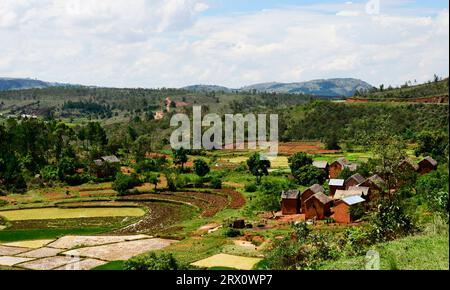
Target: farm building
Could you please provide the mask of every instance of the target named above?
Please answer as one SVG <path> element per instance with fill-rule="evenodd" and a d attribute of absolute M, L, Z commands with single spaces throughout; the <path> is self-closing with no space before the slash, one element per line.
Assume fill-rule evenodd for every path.
<path fill-rule="evenodd" d="M 282 201 L 281 206 L 283 215 L 292 215 L 299 214 L 300 212 L 300 192 L 297 190 L 288 190 L 282 192 Z"/>
<path fill-rule="evenodd" d="M 437 169 L 438 164 L 436 160 L 429 156 L 428 156 L 423 159 L 423 160 L 419 162 L 419 168 L 418 170 L 419 174 L 426 174 Z"/>
<path fill-rule="evenodd" d="M 351 169 L 349 170 L 353 171 L 357 169 L 357 164 L 352 163 L 345 158 L 339 158 L 339 159 L 332 163 L 329 167 L 330 177 L 331 179 L 336 178 L 340 175 L 342 171 L 346 168 Z"/>
<path fill-rule="evenodd" d="M 120 159 L 115 156 L 105 156 L 93 161 L 92 165 L 91 166 L 91 172 L 93 172 L 93 174 L 99 178 L 102 178 L 107 177 L 113 175 L 120 170 Z"/>
<path fill-rule="evenodd" d="M 334 213 L 333 216 L 334 220 L 338 223 L 348 224 L 354 222 L 354 221 L 357 217 L 352 213 L 352 209 L 358 206 L 363 204 L 365 201 L 361 196 L 357 195 L 352 195 L 354 196 L 348 196 L 336 201 L 333 209 Z"/>
<path fill-rule="evenodd" d="M 407 158 L 398 165 L 400 169 L 401 169 L 404 171 L 408 171 L 415 172 L 419 171 L 419 165 L 413 161 L 411 159 Z"/>
<path fill-rule="evenodd" d="M 361 197 L 363 197 L 366 201 L 370 199 L 370 197 L 371 191 L 369 187 L 366 187 L 358 185 L 359 186 L 351 186 L 348 190 L 352 192 L 356 191 L 361 193 Z"/>
<path fill-rule="evenodd" d="M 323 193 L 324 192 L 320 192 L 313 195 L 305 201 L 305 215 L 306 219 L 313 219 L 322 220 L 327 217 L 330 216 L 331 210 L 331 205 L 332 199 L 328 196 Z"/>
<path fill-rule="evenodd" d="M 375 174 L 367 179 L 362 183 L 358 186 L 362 187 L 366 187 L 370 188 L 370 195 L 372 195 L 372 200 L 375 195 L 378 195 L 386 191 L 386 187 L 387 187 L 386 183 L 380 176 Z"/>
<path fill-rule="evenodd" d="M 363 188 L 357 187 L 353 187 L 355 188 L 344 190 L 337 190 L 334 196 L 333 197 L 334 200 L 340 200 L 343 198 L 350 196 L 357 196 L 355 195 L 362 197 L 368 194 L 369 194 L 370 190 L 366 187 L 361 187 Z"/>
<path fill-rule="evenodd" d="M 319 169 L 325 170 L 327 174 L 328 177 L 329 173 L 329 163 L 326 161 L 313 161 L 313 166 Z"/>
<path fill-rule="evenodd" d="M 345 190 L 345 180 L 341 179 L 331 179 L 329 182 L 330 195 L 333 196 L 335 195 L 336 190 Z"/>
<path fill-rule="evenodd" d="M 301 203 L 301 213 L 304 213 L 306 210 L 305 203 L 307 199 L 308 199 L 315 194 L 319 193 L 320 192 L 324 193 L 325 191 L 323 187 L 318 184 L 316 184 L 314 185 L 302 192 L 300 199 Z"/>
<path fill-rule="evenodd" d="M 106 156 L 99 158 L 101 159 L 94 160 L 94 162 L 97 166 L 101 166 L 105 163 L 113 164 L 118 163 L 120 164 L 120 159 L 113 155 L 111 156 Z"/>
<path fill-rule="evenodd" d="M 357 173 L 349 177 L 345 182 L 345 188 L 347 189 L 353 186 L 354 186 L 358 185 L 362 183 L 366 180 L 361 174 Z"/>

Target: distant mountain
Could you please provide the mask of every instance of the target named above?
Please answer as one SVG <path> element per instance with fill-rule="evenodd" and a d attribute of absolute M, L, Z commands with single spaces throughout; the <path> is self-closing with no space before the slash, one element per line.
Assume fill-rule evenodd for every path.
<path fill-rule="evenodd" d="M 231 89 L 226 87 L 214 85 L 191 85 L 193 86 L 188 86 L 181 88 L 188 91 L 199 92 L 227 92 L 236 91 L 235 89 Z"/>
<path fill-rule="evenodd" d="M 0 78 L 0 91 L 9 90 L 31 89 L 32 88 L 45 88 L 57 86 L 71 86 L 68 84 L 54 83 L 42 81 L 40 80 L 31 79 L 19 78 Z"/>
<path fill-rule="evenodd" d="M 349 97 L 354 95 L 356 91 L 361 90 L 368 91 L 373 87 L 369 84 L 361 80 L 350 78 L 338 78 L 334 79 L 329 79 L 315 80 L 306 82 L 288 83 L 280 83 L 276 82 L 256 84 L 237 89 L 232 89 L 218 86 L 200 85 L 186 87 L 183 89 L 194 91 L 250 91 L 265 92 L 288 93 L 294 93 L 305 94 L 329 97 Z"/>

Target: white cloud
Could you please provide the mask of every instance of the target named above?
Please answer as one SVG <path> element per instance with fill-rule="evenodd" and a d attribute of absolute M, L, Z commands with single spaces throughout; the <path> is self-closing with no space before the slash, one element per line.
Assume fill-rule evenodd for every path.
<path fill-rule="evenodd" d="M 382 6 L 381 15 L 369 15 L 364 12 L 364 5 L 349 4 L 329 5 L 324 4 L 304 7 L 269 10 L 244 14 L 233 14 L 205 17 L 201 13 L 209 9 L 210 1 L 188 0 L 95 0 L 1 0 L 0 5 L 0 76 L 33 77 L 53 81 L 112 86 L 141 86 L 146 87 L 179 86 L 198 83 L 211 83 L 237 87 L 255 82 L 272 81 L 299 81 L 317 78 L 340 77 L 357 77 L 375 84 L 400 84 L 407 80 L 429 80 L 434 73 L 448 75 L 449 26 L 447 9 L 435 12 L 427 16 L 404 14 L 398 9 L 390 13 Z"/>

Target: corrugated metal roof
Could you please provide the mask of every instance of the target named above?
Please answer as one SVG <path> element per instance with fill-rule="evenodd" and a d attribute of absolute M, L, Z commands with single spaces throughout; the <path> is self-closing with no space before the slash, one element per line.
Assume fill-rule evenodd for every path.
<path fill-rule="evenodd" d="M 354 180 L 355 180 L 357 184 L 360 184 L 364 182 L 365 180 L 365 179 L 361 174 L 357 173 L 348 178 L 346 182 L 348 182 L 353 179 Z"/>
<path fill-rule="evenodd" d="M 362 197 L 358 195 L 353 195 L 355 196 L 350 196 L 342 198 L 342 202 L 343 200 L 346 204 L 351 205 L 359 204 L 360 203 L 365 202 L 365 201 Z"/>
<path fill-rule="evenodd" d="M 300 191 L 298 190 L 288 190 L 284 191 L 283 189 L 282 194 L 282 199 L 298 199 L 299 195 L 300 195 Z"/>
<path fill-rule="evenodd" d="M 344 186 L 345 180 L 341 179 L 330 179 L 329 184 L 331 186 Z"/>
<path fill-rule="evenodd" d="M 326 169 L 328 166 L 328 162 L 326 161 L 313 161 L 313 166 L 321 169 Z"/>

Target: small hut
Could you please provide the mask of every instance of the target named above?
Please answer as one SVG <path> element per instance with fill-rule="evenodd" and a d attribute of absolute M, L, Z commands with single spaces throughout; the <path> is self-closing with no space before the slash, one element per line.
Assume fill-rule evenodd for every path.
<path fill-rule="evenodd" d="M 350 165 L 350 162 L 345 158 L 339 158 L 339 159 L 332 163 L 329 168 L 330 176 L 330 178 L 337 178 L 344 169 L 345 167 Z"/>
<path fill-rule="evenodd" d="M 353 186 L 356 186 L 362 183 L 366 180 L 361 174 L 357 173 L 349 177 L 345 182 L 345 188 L 347 189 Z"/>
<path fill-rule="evenodd" d="M 282 192 L 282 197 L 281 195 L 282 201 L 281 206 L 283 215 L 292 215 L 299 214 L 300 212 L 300 192 L 297 190 L 288 190 Z"/>
<path fill-rule="evenodd" d="M 366 201 L 359 195 L 355 195 L 353 196 L 347 196 L 337 201 L 335 201 L 335 204 L 333 210 L 334 212 L 333 216 L 334 220 L 338 223 L 348 224 L 354 222 L 355 218 L 356 218 L 352 212 L 352 208 L 354 208 L 360 205 Z"/>
<path fill-rule="evenodd" d="M 425 174 L 426 174 L 437 169 L 438 163 L 438 162 L 431 157 L 430 156 L 426 156 L 422 161 L 420 161 L 418 165 L 419 165 L 418 173 L 422 175 Z"/>
<path fill-rule="evenodd" d="M 345 190 L 345 180 L 341 179 L 331 179 L 329 182 L 330 195 L 333 196 L 334 196 L 336 191 L 339 190 Z"/>
<path fill-rule="evenodd" d="M 302 192 L 300 199 L 301 203 L 300 202 L 301 209 L 301 213 L 305 213 L 306 209 L 305 204 L 306 200 L 308 199 L 315 194 L 320 192 L 324 193 L 325 192 L 324 188 L 320 185 L 319 184 L 315 184 Z"/>
<path fill-rule="evenodd" d="M 313 219 L 322 220 L 327 217 L 330 216 L 331 210 L 330 211 L 332 201 L 333 200 L 322 192 L 320 192 L 313 195 L 308 199 L 305 202 L 305 215 L 306 219 Z"/>

